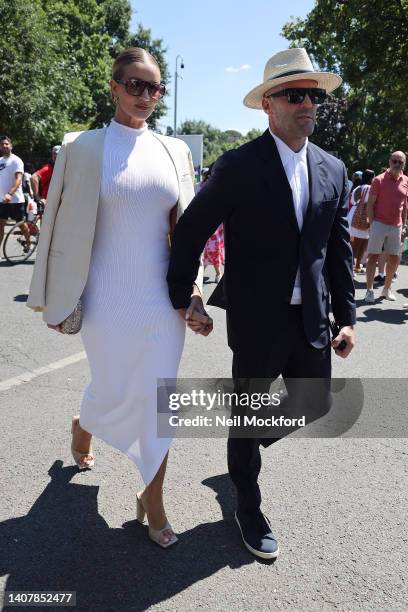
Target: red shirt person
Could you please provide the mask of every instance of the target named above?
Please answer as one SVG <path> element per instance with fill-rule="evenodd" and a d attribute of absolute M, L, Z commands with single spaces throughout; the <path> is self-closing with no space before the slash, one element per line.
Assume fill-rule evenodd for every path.
<path fill-rule="evenodd" d="M 406 157 L 402 151 L 396 151 L 391 154 L 389 162 L 389 169 L 372 180 L 367 207 L 368 219 L 370 226 L 369 233 L 367 271 L 367 291 L 364 302 L 371 304 L 375 301 L 374 297 L 373 284 L 376 265 L 379 254 L 383 251 L 388 254 L 385 283 L 381 297 L 395 302 L 396 297 L 391 290 L 391 283 L 400 261 L 401 240 L 405 235 L 405 226 L 407 214 L 408 177 L 404 173 Z"/>
<path fill-rule="evenodd" d="M 55 160 L 60 149 L 60 145 L 55 145 L 52 150 L 52 161 L 46 164 L 31 176 L 31 183 L 33 191 L 34 197 L 36 200 L 40 199 L 44 202 L 46 201 L 49 186 L 53 172 Z"/>

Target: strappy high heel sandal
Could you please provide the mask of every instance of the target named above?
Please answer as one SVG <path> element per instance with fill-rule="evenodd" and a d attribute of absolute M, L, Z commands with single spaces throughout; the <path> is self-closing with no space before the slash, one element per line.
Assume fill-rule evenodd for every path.
<path fill-rule="evenodd" d="M 73 417 L 71 427 L 71 432 L 72 436 L 71 443 L 71 450 L 72 456 L 77 466 L 80 470 L 87 469 L 94 467 L 94 458 L 93 453 L 92 446 L 90 446 L 89 451 L 85 453 L 81 452 L 74 448 L 74 432 L 75 428 L 79 423 L 79 417 Z M 88 458 L 88 461 L 84 461 Z"/>
<path fill-rule="evenodd" d="M 167 548 L 172 545 L 178 542 L 178 538 L 174 533 L 172 528 L 168 521 L 162 529 L 155 529 L 149 526 L 148 528 L 149 538 L 158 545 L 163 548 Z M 143 504 L 141 497 L 137 493 L 136 497 L 137 501 L 137 521 L 143 524 L 146 514 L 146 510 Z M 163 542 L 163 536 L 166 531 L 171 531 L 171 536 L 168 542 Z"/>

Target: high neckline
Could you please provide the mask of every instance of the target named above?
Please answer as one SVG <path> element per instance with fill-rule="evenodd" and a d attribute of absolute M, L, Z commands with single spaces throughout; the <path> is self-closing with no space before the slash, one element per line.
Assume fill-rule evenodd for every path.
<path fill-rule="evenodd" d="M 140 135 L 148 131 L 148 125 L 146 124 L 141 128 L 133 128 L 122 124 L 118 122 L 114 119 L 111 119 L 110 127 L 116 134 L 126 136 L 131 136 L 135 137 Z"/>

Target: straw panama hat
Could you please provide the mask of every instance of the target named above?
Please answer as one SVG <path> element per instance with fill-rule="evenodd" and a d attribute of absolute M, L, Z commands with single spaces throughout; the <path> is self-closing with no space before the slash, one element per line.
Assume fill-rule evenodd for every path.
<path fill-rule="evenodd" d="M 287 83 L 301 79 L 312 79 L 318 82 L 316 87 L 324 89 L 329 93 L 338 87 L 342 82 L 341 77 L 336 74 L 328 72 L 316 72 L 308 55 L 304 48 L 292 48 L 277 53 L 270 58 L 265 66 L 263 83 L 250 91 L 245 97 L 243 102 L 246 107 L 257 109 L 262 109 L 261 101 L 264 94 L 269 90 L 283 83 Z"/>

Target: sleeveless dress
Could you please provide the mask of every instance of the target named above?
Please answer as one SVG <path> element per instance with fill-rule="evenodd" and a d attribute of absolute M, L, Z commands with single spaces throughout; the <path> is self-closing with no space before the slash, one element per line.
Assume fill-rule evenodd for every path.
<path fill-rule="evenodd" d="M 105 136 L 100 197 L 89 274 L 83 297 L 84 311 L 82 337 L 91 372 L 91 381 L 84 393 L 80 415 L 80 424 L 84 429 L 128 455 L 138 467 L 146 485 L 152 480 L 169 448 L 172 439 L 157 437 L 157 378 L 176 378 L 184 342 L 185 324 L 172 306 L 169 298 L 166 277 L 170 253 L 168 239 L 170 210 L 178 202 L 179 190 L 175 167 L 163 145 L 147 128 L 133 129 L 112 121 Z"/>

